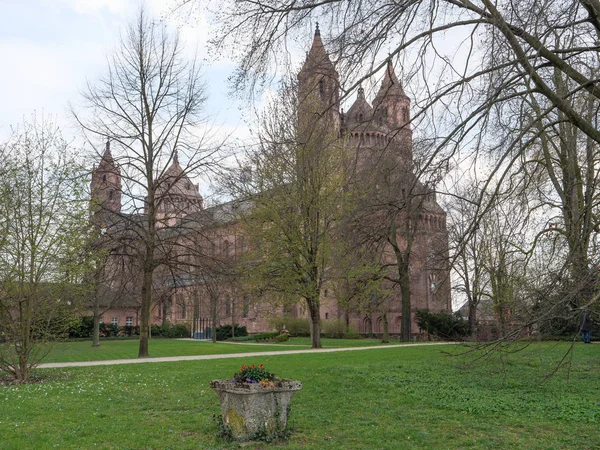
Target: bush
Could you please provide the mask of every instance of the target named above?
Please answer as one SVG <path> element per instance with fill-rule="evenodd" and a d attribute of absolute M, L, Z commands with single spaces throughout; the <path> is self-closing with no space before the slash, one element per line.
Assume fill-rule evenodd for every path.
<path fill-rule="evenodd" d="M 285 326 L 288 332 L 292 337 L 297 336 L 310 336 L 310 329 L 309 324 L 307 319 L 282 316 L 278 316 L 270 319 L 269 322 L 269 326 L 279 331 Z"/>
<path fill-rule="evenodd" d="M 347 326 L 345 320 L 341 319 L 337 319 L 332 321 L 322 321 L 322 333 L 324 337 L 331 338 L 336 338 L 341 339 L 346 332 Z"/>
<path fill-rule="evenodd" d="M 153 337 L 174 338 L 186 338 L 190 336 L 190 331 L 187 324 L 182 323 L 172 324 L 166 322 L 161 325 L 151 325 L 151 334 Z"/>
<path fill-rule="evenodd" d="M 216 328 L 216 340 L 221 341 L 226 340 L 232 338 L 232 326 L 229 324 L 223 325 Z M 240 326 L 236 323 L 234 329 L 235 333 L 235 337 L 241 337 L 249 335 L 245 326 Z"/>
<path fill-rule="evenodd" d="M 350 326 L 348 330 L 343 334 L 342 338 L 345 339 L 361 339 L 362 337 L 358 331 L 357 329 L 356 329 L 352 326 Z"/>
<path fill-rule="evenodd" d="M 279 334 L 280 333 L 276 331 L 274 332 L 260 333 L 253 336 L 256 341 L 267 340 L 271 340 L 276 338 Z"/>
<path fill-rule="evenodd" d="M 415 314 L 417 323 L 420 328 L 430 334 L 443 339 L 453 339 L 468 336 L 469 334 L 468 322 L 457 313 L 452 314 L 446 311 L 434 312 L 427 310 L 416 310 Z"/>
<path fill-rule="evenodd" d="M 231 341 L 240 342 L 246 342 L 255 340 L 255 337 L 251 335 L 249 335 L 245 336 L 235 337 L 230 339 Z"/>
<path fill-rule="evenodd" d="M 99 327 L 100 335 L 100 336 L 105 337 L 117 337 L 120 331 L 120 327 L 116 324 L 109 323 L 109 324 L 105 323 L 101 323 Z"/>
<path fill-rule="evenodd" d="M 68 338 L 88 338 L 92 336 L 93 332 L 93 316 L 84 316 L 76 319 L 71 326 L 68 333 Z"/>
<path fill-rule="evenodd" d="M 127 326 L 127 325 L 122 328 L 122 335 L 130 337 L 134 335 L 139 337 L 140 331 L 140 327 L 138 326 Z"/>
<path fill-rule="evenodd" d="M 278 342 L 284 342 L 289 341 L 289 334 L 283 333 L 285 334 L 281 334 L 275 337 L 275 340 Z"/>

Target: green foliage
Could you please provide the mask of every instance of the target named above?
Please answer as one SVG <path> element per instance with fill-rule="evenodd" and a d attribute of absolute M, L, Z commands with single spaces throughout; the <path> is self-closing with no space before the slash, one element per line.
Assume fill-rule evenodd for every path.
<path fill-rule="evenodd" d="M 228 340 L 235 342 L 247 342 L 256 340 L 254 335 L 248 335 L 246 336 L 237 336 L 233 338 L 231 338 Z"/>
<path fill-rule="evenodd" d="M 504 352 L 482 362 L 472 362 L 480 353 L 462 357 L 448 357 L 445 353 L 463 353 L 464 347 L 444 345 L 333 353 L 296 354 L 267 357 L 269 370 L 302 381 L 304 388 L 292 398 L 294 432 L 289 441 L 273 448 L 289 450 L 339 450 L 341 443 L 352 443 L 353 448 L 386 450 L 489 449 L 596 449 L 600 440 L 600 408 L 597 404 L 600 390 L 600 369 L 596 345 L 576 345 L 571 366 L 562 368 L 553 378 L 545 379 L 569 349 L 569 344 L 535 344 L 517 353 Z M 65 449 L 109 448 L 122 449 L 199 449 L 230 450 L 241 448 L 215 438 L 215 415 L 221 416 L 218 398 L 208 387 L 211 380 L 239 371 L 239 359 L 172 362 L 166 371 L 163 364 L 131 364 L 99 368 L 37 369 L 44 382 L 21 386 L 0 385 L 0 424 L 2 428 L 2 449 L 47 449 L 57 445 Z M 217 347 L 222 352 L 256 351 L 256 346 L 169 340 L 157 340 L 152 348 L 154 357 L 177 354 L 176 349 L 188 349 L 187 354 L 209 353 Z M 138 355 L 134 341 L 109 342 L 94 350 L 87 342 L 57 344 L 55 348 L 76 346 L 101 352 L 103 347 L 120 346 L 130 348 L 132 357 Z M 102 432 L 102 444 L 98 443 L 98 429 Z"/>
<path fill-rule="evenodd" d="M 274 373 L 271 373 L 266 370 L 262 364 L 258 366 L 252 365 L 250 366 L 242 365 L 240 371 L 234 374 L 234 381 L 242 383 L 252 383 L 256 384 L 262 381 L 275 381 L 276 377 Z"/>
<path fill-rule="evenodd" d="M 468 322 L 457 313 L 452 314 L 446 311 L 435 312 L 431 312 L 427 310 L 417 310 L 415 313 L 417 323 L 420 328 L 430 334 L 438 337 L 442 339 L 454 339 L 467 336 L 469 335 Z"/>
<path fill-rule="evenodd" d="M 174 338 L 186 338 L 190 336 L 190 330 L 188 325 L 183 323 L 172 324 L 168 322 L 163 323 L 165 324 L 157 325 L 153 324 L 151 327 L 151 334 L 153 337 Z"/>
<path fill-rule="evenodd" d="M 344 319 L 337 319 L 335 320 L 330 320 L 322 321 L 321 324 L 322 328 L 322 332 L 325 337 L 334 338 L 338 338 L 336 339 L 342 338 L 347 329 L 347 325 Z"/>
<path fill-rule="evenodd" d="M 310 327 L 307 319 L 290 317 L 286 316 L 279 316 L 270 318 L 268 322 L 270 327 L 278 330 L 282 330 L 284 325 L 291 337 L 304 336 L 310 336 Z"/>
<path fill-rule="evenodd" d="M 321 322 L 321 326 L 323 331 L 323 335 L 328 338 L 339 339 L 359 339 L 360 335 L 358 331 L 354 326 L 348 325 L 344 319 L 338 319 L 334 320 L 326 320 Z"/>
<path fill-rule="evenodd" d="M 361 339 L 361 336 L 359 332 L 353 328 L 351 327 L 350 329 L 343 334 L 342 338 L 345 339 Z"/>
<path fill-rule="evenodd" d="M 216 328 L 216 341 L 223 341 L 232 338 L 232 328 L 231 324 L 226 324 Z M 234 332 L 235 330 L 235 335 L 240 337 L 249 335 L 245 326 L 240 326 L 237 324 L 235 324 Z"/>
<path fill-rule="evenodd" d="M 289 334 L 283 333 L 285 334 L 281 334 L 275 337 L 275 340 L 278 342 L 284 342 L 289 341 Z"/>
<path fill-rule="evenodd" d="M 215 435 L 219 438 L 225 441 L 229 442 L 233 441 L 233 435 L 232 430 L 230 426 L 224 423 L 223 419 L 221 414 L 214 414 L 214 418 L 216 426 L 216 431 Z"/>
<path fill-rule="evenodd" d="M 258 341 L 269 340 L 275 339 L 279 334 L 278 332 L 268 332 L 266 333 L 259 333 L 254 335 L 254 340 Z"/>
<path fill-rule="evenodd" d="M 122 328 L 122 330 L 121 334 L 128 337 L 137 336 L 139 336 L 140 332 L 140 326 L 127 326 L 127 325 Z"/>
<path fill-rule="evenodd" d="M 120 331 L 120 327 L 116 324 L 110 323 L 101 323 L 99 329 L 100 327 L 100 336 L 105 337 L 116 337 L 118 336 Z"/>

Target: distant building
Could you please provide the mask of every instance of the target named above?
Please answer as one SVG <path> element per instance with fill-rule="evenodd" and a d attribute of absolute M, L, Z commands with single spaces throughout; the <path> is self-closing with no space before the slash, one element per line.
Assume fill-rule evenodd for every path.
<path fill-rule="evenodd" d="M 399 177 L 403 177 L 406 188 L 421 196 L 410 261 L 411 309 L 451 310 L 448 258 L 448 234 L 446 228 L 446 214 L 436 201 L 435 192 L 416 181 L 413 171 L 413 149 L 409 99 L 395 73 L 392 64 L 388 63 L 380 90 L 371 104 L 366 100 L 364 90 L 359 88 L 357 98 L 346 114 L 341 112 L 339 76 L 325 49 L 317 28 L 312 45 L 298 77 L 299 106 L 298 111 L 299 141 L 315 126 L 325 127 L 338 135 L 345 148 L 355 156 L 355 171 L 358 177 L 379 176 L 374 166 L 383 154 L 391 155 Z M 212 315 L 211 298 L 218 298 L 216 314 L 221 323 L 238 323 L 247 327 L 249 332 L 269 331 L 268 318 L 279 313 L 299 317 L 304 314 L 301 305 L 276 311 L 263 299 L 252 299 L 228 280 L 225 270 L 221 276 L 209 276 L 202 268 L 209 259 L 222 266 L 234 266 L 248 249 L 248 241 L 236 219 L 239 208 L 250 208 L 250 204 L 234 202 L 206 208 L 198 188 L 185 174 L 178 161 L 176 152 L 174 160 L 161 179 L 160 202 L 157 215 L 159 231 L 171 244 L 175 266 L 157 269 L 153 321 L 189 322 L 194 330 L 200 328 L 193 322 L 198 318 L 208 318 Z M 95 223 L 104 229 L 125 235 L 131 249 L 136 249 L 135 237 L 126 232 L 121 211 L 121 187 L 120 170 L 113 159 L 108 144 L 101 161 L 93 173 L 91 186 Z M 367 311 L 340 306 L 331 289 L 325 289 L 321 312 L 323 322 L 343 318 L 364 333 L 382 331 L 382 319 L 380 310 Z M 138 309 L 129 300 L 127 305 L 116 305 L 104 314 L 104 321 L 116 321 L 119 325 L 138 324 Z M 386 303 L 390 334 L 400 334 L 401 312 L 400 290 L 396 286 L 393 297 Z M 127 284 L 126 298 L 135 298 L 137 286 L 133 275 L 129 282 L 112 281 L 114 291 Z M 386 260 L 393 264 L 394 257 L 390 247 L 383 250 Z M 400 198 L 408 193 L 402 187 L 396 194 Z M 134 255 L 129 254 L 130 266 L 135 268 Z M 413 317 L 413 333 L 419 332 Z M 318 122 L 315 122 L 315 107 L 318 111 Z M 117 281 L 119 272 L 112 269 Z M 139 218 L 127 220 L 145 220 L 141 214 Z M 399 245 L 404 245 L 400 236 Z"/>

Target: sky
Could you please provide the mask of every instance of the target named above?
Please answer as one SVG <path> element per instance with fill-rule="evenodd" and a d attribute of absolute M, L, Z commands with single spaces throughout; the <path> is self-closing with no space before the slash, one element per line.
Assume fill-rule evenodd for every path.
<path fill-rule="evenodd" d="M 135 16 L 141 0 L 0 0 L 0 15 L 2 22 L 0 29 L 0 49 L 2 98 L 0 102 L 0 138 L 8 136 L 12 128 L 35 113 L 53 117 L 62 128 L 65 138 L 75 137 L 77 131 L 67 109 L 70 102 L 76 104 L 80 99 L 80 94 L 87 80 L 92 81 L 105 72 L 106 58 L 117 45 L 120 33 Z M 179 29 L 187 50 L 192 56 L 195 52 L 203 63 L 209 98 L 205 109 L 211 122 L 221 133 L 242 136 L 248 135 L 248 128 L 243 120 L 243 105 L 228 96 L 227 77 L 233 73 L 235 63 L 225 58 L 215 61 L 207 61 L 206 51 L 207 29 L 201 11 L 192 25 L 173 18 L 167 20 L 168 25 Z M 156 18 L 165 17 L 170 2 L 164 0 L 149 0 L 144 3 L 148 11 Z"/>

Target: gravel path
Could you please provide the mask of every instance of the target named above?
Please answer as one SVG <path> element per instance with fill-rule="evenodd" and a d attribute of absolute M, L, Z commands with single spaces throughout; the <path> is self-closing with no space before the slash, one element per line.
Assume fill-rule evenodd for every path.
<path fill-rule="evenodd" d="M 240 358 L 246 358 L 262 356 L 273 356 L 289 354 L 322 353 L 328 353 L 348 351 L 355 351 L 379 349 L 388 349 L 402 347 L 407 347 L 455 344 L 451 342 L 434 342 L 432 343 L 421 343 L 359 347 L 341 348 L 308 349 L 304 350 L 272 351 L 212 355 L 177 356 L 167 357 L 155 357 L 131 359 L 108 360 L 77 362 L 49 363 L 39 364 L 37 368 L 57 368 L 80 367 L 132 364 L 170 362 L 221 359 Z"/>

